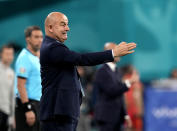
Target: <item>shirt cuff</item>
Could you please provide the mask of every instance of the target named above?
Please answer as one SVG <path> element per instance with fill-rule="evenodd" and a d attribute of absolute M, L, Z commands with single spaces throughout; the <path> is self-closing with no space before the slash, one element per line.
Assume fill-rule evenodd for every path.
<path fill-rule="evenodd" d="M 129 80 L 125 80 L 125 83 L 128 88 L 132 87 L 131 86 L 131 84 Z"/>

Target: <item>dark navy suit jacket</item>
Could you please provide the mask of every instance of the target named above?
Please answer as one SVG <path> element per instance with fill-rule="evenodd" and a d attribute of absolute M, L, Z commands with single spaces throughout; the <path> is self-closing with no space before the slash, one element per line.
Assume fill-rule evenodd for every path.
<path fill-rule="evenodd" d="M 121 82 L 121 78 L 120 74 L 116 71 L 117 72 L 113 72 L 107 64 L 105 64 L 100 68 L 99 68 L 97 72 L 95 77 L 94 86 L 97 90 L 98 94 L 96 101 L 95 110 L 95 116 L 96 120 L 104 122 L 114 122 L 112 123 L 118 122 L 122 123 L 124 121 L 124 117 L 126 114 L 123 95 L 124 92 L 128 91 L 128 90 L 127 86 L 123 83 Z"/>
<path fill-rule="evenodd" d="M 104 63 L 109 61 L 113 61 L 112 51 L 111 50 L 102 52 L 81 54 L 74 52 L 68 49 L 65 45 L 54 39 L 47 36 L 44 37 L 40 51 L 41 76 L 42 80 L 42 96 L 40 102 L 40 119 L 42 120 L 46 120 L 55 119 L 56 116 L 61 115 L 68 116 L 73 118 L 76 119 L 79 117 L 81 100 L 81 93 L 80 89 L 81 89 L 80 85 L 79 78 L 76 67 L 77 65 L 84 66 L 90 66 L 99 64 Z"/>

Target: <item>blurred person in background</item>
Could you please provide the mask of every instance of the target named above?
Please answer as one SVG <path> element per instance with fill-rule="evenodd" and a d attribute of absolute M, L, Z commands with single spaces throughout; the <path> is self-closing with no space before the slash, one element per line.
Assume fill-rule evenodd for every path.
<path fill-rule="evenodd" d="M 11 68 L 10 66 L 13 61 L 14 57 L 14 51 L 13 47 L 9 44 L 10 45 L 5 45 L 1 48 L 0 57 L 1 55 L 0 68 L 0 131 L 7 131 L 9 126 L 13 126 L 14 129 L 15 127 L 14 109 L 15 102 L 14 91 L 14 72 Z"/>
<path fill-rule="evenodd" d="M 15 85 L 18 90 L 17 92 L 16 105 L 16 130 L 19 131 L 39 131 L 40 129 L 39 114 L 39 103 L 41 95 L 41 83 L 40 70 L 39 55 L 39 51 L 43 39 L 43 35 L 41 30 L 40 27 L 36 26 L 30 26 L 26 28 L 25 32 L 26 44 L 27 42 L 26 48 L 23 49 L 20 53 L 16 61 L 15 67 L 16 77 Z"/>
<path fill-rule="evenodd" d="M 173 80 L 177 79 L 177 68 L 175 68 L 171 71 L 170 75 L 170 79 L 174 79 Z"/>
<path fill-rule="evenodd" d="M 143 119 L 142 121 L 143 115 L 143 86 L 141 82 L 140 83 L 139 75 L 135 68 L 131 65 L 126 65 L 122 67 L 121 68 L 121 72 L 123 76 L 123 79 L 128 79 L 132 77 L 133 75 L 136 76 L 137 76 L 137 81 L 132 84 L 131 83 L 131 87 L 129 91 L 125 93 L 125 99 L 127 111 L 132 121 L 132 131 L 142 131 L 143 129 Z"/>
<path fill-rule="evenodd" d="M 123 94 L 128 91 L 131 86 L 136 79 L 136 77 L 132 76 L 133 77 L 129 78 L 123 80 L 116 66 L 116 63 L 120 61 L 120 56 L 113 60 L 115 61 L 104 64 L 101 68 L 99 68 L 96 74 L 94 83 L 95 87 L 93 88 L 97 88 L 98 95 L 96 99 L 95 112 L 95 118 L 98 124 L 99 131 L 119 131 L 123 130 L 123 125 L 126 120 L 126 122 L 128 127 L 131 127 L 131 121 L 127 113 L 126 112 Z M 116 45 L 115 43 L 109 42 L 111 43 L 106 43 L 104 48 L 107 50 L 113 49 Z"/>

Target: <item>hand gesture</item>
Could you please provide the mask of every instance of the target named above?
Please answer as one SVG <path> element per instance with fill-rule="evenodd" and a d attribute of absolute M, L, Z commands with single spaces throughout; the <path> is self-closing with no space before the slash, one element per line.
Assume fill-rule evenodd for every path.
<path fill-rule="evenodd" d="M 116 46 L 113 50 L 114 56 L 115 57 L 126 56 L 124 55 L 130 54 L 134 52 L 135 51 L 131 49 L 137 48 L 136 47 L 136 44 L 134 43 L 128 43 L 128 44 L 125 42 L 121 42 L 120 44 Z"/>

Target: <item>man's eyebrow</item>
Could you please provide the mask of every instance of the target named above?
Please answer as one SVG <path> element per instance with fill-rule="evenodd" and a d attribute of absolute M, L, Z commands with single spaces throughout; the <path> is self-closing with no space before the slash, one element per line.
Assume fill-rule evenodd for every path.
<path fill-rule="evenodd" d="M 62 24 L 68 25 L 68 22 L 62 21 L 59 23 Z"/>
<path fill-rule="evenodd" d="M 62 24 L 66 24 L 67 23 L 63 21 L 59 22 Z"/>

